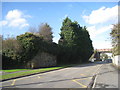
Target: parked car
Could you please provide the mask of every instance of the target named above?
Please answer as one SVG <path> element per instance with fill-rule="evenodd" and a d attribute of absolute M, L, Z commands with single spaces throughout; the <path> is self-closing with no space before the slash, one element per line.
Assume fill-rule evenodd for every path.
<path fill-rule="evenodd" d="M 109 63 L 112 63 L 112 59 L 106 59 L 105 61 Z"/>

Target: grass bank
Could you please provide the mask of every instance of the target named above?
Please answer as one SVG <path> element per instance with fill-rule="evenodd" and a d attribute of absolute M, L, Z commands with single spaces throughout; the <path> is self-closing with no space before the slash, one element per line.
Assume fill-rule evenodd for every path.
<path fill-rule="evenodd" d="M 29 69 L 11 69 L 9 70 L 0 70 L 1 71 L 10 73 L 13 72 L 22 71 L 27 70 L 31 70 Z"/>
<path fill-rule="evenodd" d="M 2 75 L 0 76 L 0 80 L 5 80 L 5 79 L 16 78 L 16 77 L 26 76 L 26 75 L 30 75 L 30 74 L 37 74 L 37 73 L 45 72 L 45 71 L 51 71 L 51 70 L 61 69 L 64 68 L 64 66 L 63 67 L 50 67 L 51 68 L 33 69 L 31 70 L 30 69 L 28 71 L 25 70 L 23 72 L 16 72 L 16 73 L 5 74 L 5 75 Z M 10 70 L 10 71 L 9 70 L 5 70 L 5 71 L 7 71 L 7 72 L 15 72 L 15 71 L 21 71 L 22 69 L 21 70 L 18 70 L 18 69 L 17 70 Z M 4 70 L 3 70 L 4 71 Z"/>

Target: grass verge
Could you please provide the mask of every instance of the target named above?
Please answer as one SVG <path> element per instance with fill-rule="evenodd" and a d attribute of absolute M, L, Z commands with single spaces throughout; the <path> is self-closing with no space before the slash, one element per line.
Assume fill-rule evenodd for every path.
<path fill-rule="evenodd" d="M 10 70 L 0 70 L 1 71 L 6 72 L 10 72 L 8 73 L 13 72 L 14 72 L 26 70 L 31 70 L 29 69 L 12 69 Z"/>
<path fill-rule="evenodd" d="M 74 66 L 80 65 L 82 64 L 69 64 L 67 65 L 61 65 L 57 67 L 44 68 L 40 69 L 31 69 L 33 70 L 29 69 L 19 69 L 7 70 L 3 70 L 1 71 L 8 72 L 16 72 L 16 73 L 12 73 L 3 75 L 0 75 L 0 81 L 3 80 L 14 78 L 20 77 L 28 75 L 35 74 L 48 71 L 60 69 Z M 15 71 L 23 71 L 21 72 L 17 72 Z M 81 63 L 84 64 L 88 64 L 86 63 Z"/>
<path fill-rule="evenodd" d="M 8 74 L 0 76 L 0 80 L 3 80 L 13 78 L 19 77 L 27 75 L 34 74 L 47 71 L 58 69 L 65 68 L 63 67 L 53 67 L 49 68 L 37 69 L 32 70 L 23 72 L 20 72 L 16 73 L 18 72 L 14 73 Z"/>

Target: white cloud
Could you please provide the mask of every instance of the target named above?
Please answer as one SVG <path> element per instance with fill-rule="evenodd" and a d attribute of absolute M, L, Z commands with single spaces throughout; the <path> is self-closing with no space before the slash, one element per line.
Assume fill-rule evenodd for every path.
<path fill-rule="evenodd" d="M 53 42 L 58 43 L 59 38 L 54 37 L 53 40 Z"/>
<path fill-rule="evenodd" d="M 93 24 L 93 25 L 87 28 L 90 34 L 91 40 L 92 38 L 94 48 L 97 49 L 111 48 L 112 46 L 111 47 L 111 42 L 109 41 L 105 41 L 106 38 L 104 37 L 107 37 L 105 33 L 106 32 L 112 29 L 113 27 L 114 26 L 110 24 L 114 24 L 118 22 L 118 7 L 119 9 L 118 5 L 115 6 L 110 8 L 104 7 L 102 7 L 96 10 L 93 10 L 89 15 L 85 15 L 84 13 L 83 19 L 89 24 Z M 104 38 L 99 39 L 98 36 L 99 35 L 100 35 Z M 100 24 L 102 25 L 99 25 Z"/>
<path fill-rule="evenodd" d="M 2 21 L 0 21 L 0 26 L 8 25 L 7 24 L 8 22 L 4 20 Z"/>
<path fill-rule="evenodd" d="M 32 18 L 32 16 L 28 15 L 24 15 L 24 18 Z"/>
<path fill-rule="evenodd" d="M 96 27 L 94 26 L 89 26 L 91 27 L 87 27 L 87 31 L 88 30 L 91 37 L 92 38 L 96 36 L 95 31 L 96 33 Z"/>
<path fill-rule="evenodd" d="M 102 41 L 93 41 L 94 50 L 95 49 L 101 49 L 112 48 L 111 43 L 112 42 Z"/>
<path fill-rule="evenodd" d="M 21 28 L 29 26 L 29 24 L 25 23 L 27 24 L 23 24 L 22 23 Z"/>
<path fill-rule="evenodd" d="M 8 12 L 6 16 L 6 20 L 9 20 L 21 18 L 22 14 L 22 12 L 18 10 L 12 10 Z"/>
<path fill-rule="evenodd" d="M 112 29 L 113 25 L 109 25 L 107 26 L 102 27 L 98 29 L 97 30 L 96 26 L 91 26 L 86 29 L 89 31 L 91 38 L 95 38 L 96 36 L 105 32 Z"/>
<path fill-rule="evenodd" d="M 110 26 L 105 26 L 99 29 L 98 28 L 97 34 L 100 34 L 112 29 L 113 25 L 108 25 Z"/>
<path fill-rule="evenodd" d="M 18 27 L 20 25 L 25 24 L 26 20 L 22 18 L 20 18 L 12 20 L 10 24 L 9 25 L 9 26 L 14 27 Z"/>
<path fill-rule="evenodd" d="M 4 20 L 0 22 L 4 27 L 6 25 L 10 27 L 17 27 L 22 28 L 30 25 L 28 23 L 26 19 L 26 18 L 30 18 L 32 16 L 28 15 L 26 15 L 21 11 L 16 9 L 14 10 L 9 11 L 5 17 L 5 20 Z"/>
<path fill-rule="evenodd" d="M 84 18 L 86 22 L 90 24 L 95 24 L 104 23 L 109 21 L 114 22 L 116 23 L 118 20 L 118 5 L 115 6 L 111 8 L 102 7 L 97 10 L 93 10 L 90 15 L 86 16 L 88 15 L 84 15 L 83 18 L 83 20 Z"/>

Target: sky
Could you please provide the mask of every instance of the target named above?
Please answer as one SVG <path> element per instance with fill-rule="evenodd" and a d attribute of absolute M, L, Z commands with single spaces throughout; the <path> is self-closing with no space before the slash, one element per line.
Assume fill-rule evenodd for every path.
<path fill-rule="evenodd" d="M 90 37 L 91 38 L 94 49 L 98 49 L 111 48 L 111 46 L 110 33 L 114 23 L 115 25 L 118 21 L 118 2 L 2 2 L 2 19 L 0 19 L 0 27 L 2 27 L 2 32 L 1 32 L 4 37 L 10 36 L 14 36 L 15 37 L 18 35 L 23 34 L 28 31 L 29 27 L 33 27 L 38 28 L 38 26 L 42 23 L 47 23 L 52 27 L 53 37 L 54 35 L 53 41 L 57 43 L 60 37 L 59 32 L 60 34 L 60 29 L 62 25 L 63 20 L 68 16 L 72 21 L 79 21 L 77 22 L 81 25 L 79 26 L 86 26 L 88 31 L 89 31 Z"/>

